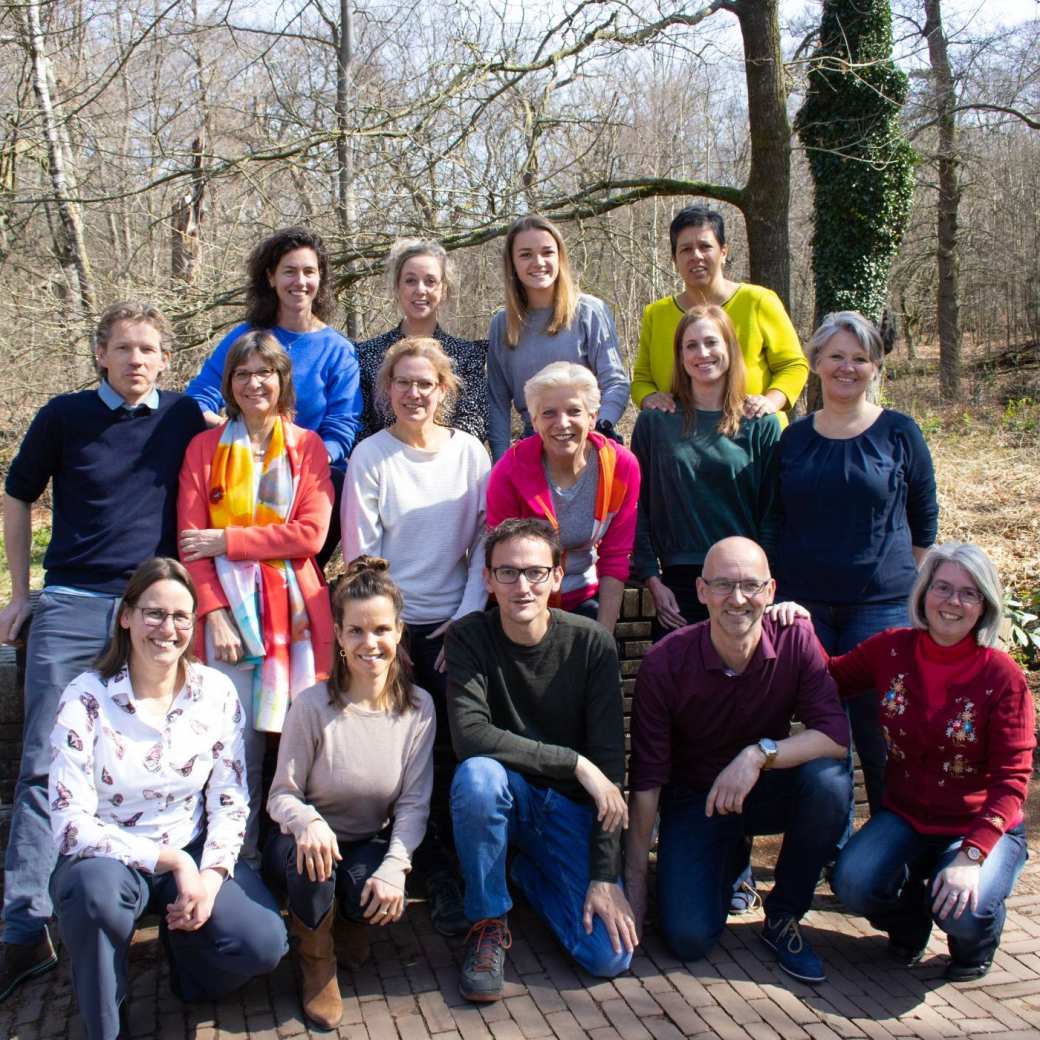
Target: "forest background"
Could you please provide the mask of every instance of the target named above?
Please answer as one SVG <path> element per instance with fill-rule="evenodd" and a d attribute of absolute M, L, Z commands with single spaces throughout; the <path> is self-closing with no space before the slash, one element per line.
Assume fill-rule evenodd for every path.
<path fill-rule="evenodd" d="M 35 410 L 52 394 L 93 384 L 90 321 L 104 305 L 124 295 L 153 299 L 175 318 L 178 345 L 165 385 L 181 389 L 222 332 L 242 316 L 243 257 L 263 233 L 301 222 L 322 233 L 332 250 L 341 312 L 336 321 L 354 340 L 376 335 L 398 320 L 382 275 L 382 259 L 397 236 L 437 237 L 451 250 L 461 285 L 446 326 L 461 335 L 481 338 L 501 300 L 501 235 L 519 212 L 542 211 L 561 223 L 582 288 L 611 305 L 629 364 L 634 356 L 642 307 L 679 287 L 670 259 L 666 227 L 674 210 L 702 195 L 725 211 L 732 240 L 729 277 L 766 283 L 783 295 L 804 342 L 819 312 L 838 301 L 890 318 L 897 335 L 882 391 L 884 402 L 916 416 L 935 456 L 941 497 L 940 538 L 974 539 L 993 555 L 1010 590 L 1020 655 L 1040 665 L 1040 6 L 1036 0 L 855 0 L 573 1 L 565 4 L 498 0 L 264 0 L 14 0 L 0 4 L 0 286 L 0 469 L 6 468 Z M 890 124 L 878 152 L 856 111 L 877 104 Z M 46 501 L 33 520 L 37 566 L 48 536 Z M 844 89 L 853 111 L 813 117 Z M 871 246 L 863 229 L 873 220 L 883 233 Z M 874 206 L 872 192 L 883 187 L 892 207 Z"/>

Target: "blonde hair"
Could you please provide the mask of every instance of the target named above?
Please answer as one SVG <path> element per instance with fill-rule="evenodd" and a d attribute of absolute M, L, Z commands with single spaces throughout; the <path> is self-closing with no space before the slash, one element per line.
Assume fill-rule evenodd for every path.
<path fill-rule="evenodd" d="M 672 392 L 684 412 L 684 433 L 695 427 L 696 413 L 692 381 L 683 364 L 683 339 L 686 330 L 697 321 L 710 320 L 717 326 L 726 345 L 729 365 L 725 374 L 722 413 L 717 429 L 726 436 L 733 437 L 738 433 L 743 415 L 743 404 L 746 394 L 746 368 L 736 331 L 727 313 L 717 305 L 703 305 L 690 308 L 681 319 L 674 335 Z"/>
<path fill-rule="evenodd" d="M 395 366 L 402 359 L 408 357 L 422 358 L 430 362 L 436 372 L 438 384 L 446 391 L 435 418 L 437 422 L 442 422 L 460 392 L 461 383 L 454 370 L 453 362 L 443 350 L 439 342 L 431 337 L 404 337 L 388 349 L 379 368 L 376 378 L 376 392 L 379 403 L 389 410 L 390 404 L 390 388 Z"/>
<path fill-rule="evenodd" d="M 454 299 L 457 287 L 455 269 L 444 247 L 435 241 L 415 238 L 401 238 L 394 242 L 387 257 L 385 268 L 388 292 L 395 299 L 404 267 L 408 260 L 418 257 L 429 256 L 437 260 L 440 266 L 442 283 L 444 290 L 442 305 Z"/>
<path fill-rule="evenodd" d="M 505 288 L 506 342 L 509 348 L 517 347 L 528 307 L 526 290 L 518 278 L 513 260 L 513 246 L 518 235 L 526 231 L 545 231 L 552 236 L 557 246 L 559 262 L 558 275 L 553 286 L 553 309 L 546 331 L 552 336 L 573 323 L 578 307 L 578 291 L 570 267 L 566 245 L 558 228 L 546 218 L 532 214 L 517 219 L 508 230 L 503 251 L 503 271 Z"/>

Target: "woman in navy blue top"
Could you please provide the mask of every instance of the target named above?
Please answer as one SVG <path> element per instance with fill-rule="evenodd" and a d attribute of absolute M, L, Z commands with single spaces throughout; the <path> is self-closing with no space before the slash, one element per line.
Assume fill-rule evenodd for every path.
<path fill-rule="evenodd" d="M 883 347 L 877 328 L 856 311 L 827 314 L 807 349 L 811 369 L 820 377 L 824 407 L 788 427 L 779 444 L 779 497 L 783 511 L 774 570 L 782 598 L 796 600 L 809 608 L 818 638 L 830 655 L 845 653 L 879 630 L 909 625 L 906 604 L 921 560 L 936 536 L 938 509 L 931 456 L 920 429 L 910 417 L 872 403 L 866 398 L 883 365 Z M 848 702 L 853 738 L 861 759 L 871 812 L 880 807 L 886 750 L 877 715 L 877 697 L 865 694 Z"/>

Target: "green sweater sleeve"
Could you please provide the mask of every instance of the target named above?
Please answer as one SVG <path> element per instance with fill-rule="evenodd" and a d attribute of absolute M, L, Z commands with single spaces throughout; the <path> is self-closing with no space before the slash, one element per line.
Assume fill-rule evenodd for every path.
<path fill-rule="evenodd" d="M 773 291 L 763 290 L 759 293 L 756 303 L 756 315 L 763 339 L 763 347 L 771 377 L 766 388 L 779 390 L 786 396 L 788 405 L 793 405 L 802 391 L 808 378 L 809 366 L 799 341 L 797 333 L 779 297 Z"/>
<path fill-rule="evenodd" d="M 659 389 L 654 382 L 651 359 L 652 335 L 652 316 L 651 307 L 647 306 L 642 315 L 637 352 L 633 368 L 633 376 L 631 386 L 631 398 L 638 409 L 645 397 Z"/>

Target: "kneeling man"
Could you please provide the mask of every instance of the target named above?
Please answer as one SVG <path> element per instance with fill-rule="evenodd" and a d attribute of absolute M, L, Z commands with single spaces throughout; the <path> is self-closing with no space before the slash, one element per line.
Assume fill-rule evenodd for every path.
<path fill-rule="evenodd" d="M 556 533 L 544 520 L 505 520 L 486 536 L 484 579 L 496 605 L 458 620 L 447 633 L 448 707 L 453 746 L 460 761 L 452 785 L 451 808 L 456 848 L 465 884 L 465 912 L 472 923 L 459 985 L 464 999 L 489 1002 L 501 996 L 505 950 L 511 942 L 505 915 L 511 906 L 506 867 L 508 848 L 515 847 L 510 877 L 573 958 L 592 975 L 612 977 L 628 968 L 636 940 L 634 916 L 620 885 L 620 833 L 628 818 L 620 786 L 624 778 L 625 750 L 618 661 L 614 641 L 606 629 L 591 620 L 547 606 L 562 582 L 561 553 Z"/>
<path fill-rule="evenodd" d="M 798 927 L 808 909 L 823 866 L 832 857 L 847 820 L 852 788 L 844 765 L 849 728 L 810 622 L 800 619 L 786 627 L 764 613 L 776 590 L 764 552 L 751 540 L 733 537 L 717 542 L 706 556 L 696 591 L 709 612 L 709 621 L 682 628 L 656 645 L 644 659 L 637 679 L 631 726 L 630 823 L 626 853 L 626 885 L 641 930 L 645 910 L 647 862 L 655 817 L 661 809 L 657 873 L 658 917 L 666 943 L 684 961 L 707 955 L 725 926 L 733 883 L 746 861 L 746 837 L 781 832 L 784 837 L 775 872 L 775 886 L 765 900 L 766 921 L 762 936 L 785 972 L 806 982 L 823 981 L 822 965 Z M 806 726 L 803 732 L 789 736 L 793 716 Z"/>

